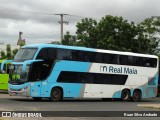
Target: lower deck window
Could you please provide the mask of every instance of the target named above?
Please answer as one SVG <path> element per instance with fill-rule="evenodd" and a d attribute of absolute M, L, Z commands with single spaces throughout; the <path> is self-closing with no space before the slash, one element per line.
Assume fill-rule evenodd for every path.
<path fill-rule="evenodd" d="M 109 74 L 93 73 L 79 72 L 63 71 L 62 71 L 59 76 L 57 80 L 57 82 L 70 83 L 82 83 L 97 84 L 109 84 L 120 85 L 124 85 L 128 77 L 128 75 L 123 75 Z"/>

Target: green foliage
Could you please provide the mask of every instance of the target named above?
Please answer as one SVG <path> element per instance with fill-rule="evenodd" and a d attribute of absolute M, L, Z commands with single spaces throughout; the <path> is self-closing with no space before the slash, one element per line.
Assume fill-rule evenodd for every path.
<path fill-rule="evenodd" d="M 67 30 L 66 35 L 64 35 L 64 39 L 62 40 L 62 44 L 65 45 L 74 45 L 74 44 L 76 41 L 76 37 L 69 34 L 71 33 L 68 31 Z"/>
<path fill-rule="evenodd" d="M 99 40 L 97 46 L 98 48 L 107 49 L 116 50 L 127 51 L 131 51 L 131 47 L 128 46 L 129 43 L 133 40 L 135 33 L 134 27 L 134 23 L 132 23 L 132 25 L 125 20 L 124 21 L 122 17 L 104 16 L 100 22 L 99 21 L 98 28 L 98 32 Z"/>
<path fill-rule="evenodd" d="M 134 22 L 129 22 L 121 17 L 120 17 L 108 15 L 104 17 L 98 22 L 96 20 L 88 18 L 82 19 L 80 23 L 79 21 L 76 26 L 77 28 L 76 35 L 72 35 L 68 32 L 65 34 L 63 42 L 62 40 L 62 44 L 67 45 L 82 46 L 94 48 L 105 49 L 112 50 L 125 51 L 129 51 L 139 53 L 147 53 L 154 54 L 158 45 L 159 39 L 158 37 L 154 37 L 156 36 L 154 35 L 160 31 L 158 25 L 160 25 L 160 20 L 155 20 L 152 18 L 144 20 L 142 23 L 138 24 L 134 24 Z"/>
<path fill-rule="evenodd" d="M 10 44 L 7 44 L 6 47 L 6 57 L 7 59 L 11 59 L 11 48 Z"/>
<path fill-rule="evenodd" d="M 78 42 L 75 44 L 82 46 L 91 47 L 96 48 L 97 44 L 97 39 L 98 41 L 97 36 L 97 31 L 98 33 L 97 28 L 97 21 L 90 18 L 84 18 L 86 19 L 82 19 L 82 21 L 77 23 L 76 28 L 77 26 L 77 33 L 76 31 L 77 37 L 77 39 L 80 40 L 78 44 Z"/>
<path fill-rule="evenodd" d="M 58 41 L 54 41 L 50 43 L 60 45 L 62 43 Z"/>
<path fill-rule="evenodd" d="M 25 44 L 26 46 L 25 42 L 21 43 L 20 44 L 20 48 L 24 46 Z"/>
<path fill-rule="evenodd" d="M 17 53 L 19 49 L 15 48 L 12 52 L 12 60 L 16 54 Z"/>
<path fill-rule="evenodd" d="M 12 52 L 10 44 L 7 44 L 6 47 L 6 53 L 3 51 L 0 52 L 1 56 L 0 60 L 1 59 L 6 59 L 10 60 L 14 58 L 14 57 L 18 51 L 18 49 L 16 47 Z"/>
<path fill-rule="evenodd" d="M 1 51 L 1 59 L 5 59 L 6 58 L 5 53 L 4 51 Z"/>
<path fill-rule="evenodd" d="M 154 17 L 150 17 L 152 18 L 148 18 L 144 20 L 144 21 L 139 24 L 142 26 L 143 26 L 145 31 L 144 32 L 144 33 L 149 40 L 150 40 L 148 49 L 152 52 L 150 53 L 159 54 L 159 50 L 157 50 L 157 47 L 159 43 L 160 39 L 159 35 L 160 33 L 160 18 Z"/>

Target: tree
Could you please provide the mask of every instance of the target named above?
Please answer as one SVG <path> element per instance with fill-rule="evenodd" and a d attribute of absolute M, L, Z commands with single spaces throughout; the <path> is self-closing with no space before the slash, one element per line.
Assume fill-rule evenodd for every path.
<path fill-rule="evenodd" d="M 58 41 L 54 41 L 50 43 L 60 45 L 62 43 Z"/>
<path fill-rule="evenodd" d="M 97 47 L 103 49 L 117 50 L 126 51 L 131 51 L 132 49 L 130 45 L 129 44 L 133 41 L 136 34 L 135 26 L 133 22 L 131 23 L 130 23 L 126 20 L 125 20 L 121 17 L 114 17 L 109 15 L 104 17 L 100 20 L 100 21 L 97 28 L 98 30 L 98 34 L 97 32 L 98 38 L 98 40 Z"/>
<path fill-rule="evenodd" d="M 76 42 L 76 37 L 69 34 L 71 33 L 68 31 L 67 31 L 65 36 L 64 34 L 64 39 L 62 40 L 62 44 L 65 45 L 74 45 Z"/>
<path fill-rule="evenodd" d="M 77 23 L 76 27 L 77 27 L 76 35 L 77 33 L 77 39 L 79 40 L 79 44 L 77 41 L 76 43 L 77 45 L 89 47 L 96 48 L 97 46 L 97 39 L 98 41 L 97 34 L 97 21 L 93 19 L 89 18 L 84 18 L 86 19 L 82 19 L 82 21 Z"/>
<path fill-rule="evenodd" d="M 16 48 L 12 51 L 11 48 L 10 44 L 7 44 L 6 47 L 6 53 L 3 51 L 0 52 L 1 56 L 0 60 L 1 59 L 6 59 L 10 60 L 14 58 L 14 57 L 18 51 L 20 49 Z"/>
<path fill-rule="evenodd" d="M 24 42 L 20 42 L 19 47 L 20 45 L 20 48 L 24 46 L 25 44 L 26 46 L 25 41 L 26 40 L 21 40 Z"/>
<path fill-rule="evenodd" d="M 129 51 L 139 53 L 154 53 L 156 48 L 158 44 L 158 39 L 152 36 L 153 33 L 148 32 L 146 28 L 145 24 L 136 24 L 133 22 L 129 22 L 121 17 L 120 17 L 108 15 L 104 17 L 98 22 L 95 20 L 88 18 L 82 19 L 80 23 L 79 21 L 76 26 L 77 27 L 76 36 L 73 36 L 68 33 L 70 32 L 67 32 L 62 43 L 63 44 L 80 46 L 84 46 L 94 48 L 123 51 Z M 71 42 L 69 41 L 72 37 L 79 39 L 77 40 L 79 41 L 75 40 Z M 157 21 L 154 25 L 155 25 L 159 24 L 158 23 Z"/>
<path fill-rule="evenodd" d="M 5 53 L 4 51 L 1 51 L 1 59 L 5 59 L 6 58 Z"/>
<path fill-rule="evenodd" d="M 159 52 L 159 50 L 157 50 L 157 47 L 159 43 L 160 39 L 159 35 L 160 33 L 160 18 L 158 17 L 152 17 L 148 18 L 141 22 L 139 25 L 143 26 L 144 30 L 145 30 L 144 33 L 146 36 L 150 41 L 148 44 L 150 44 L 149 48 L 148 48 L 150 51 L 150 53 L 155 53 L 155 54 Z"/>
<path fill-rule="evenodd" d="M 11 52 L 11 48 L 10 44 L 7 44 L 6 47 L 6 58 L 8 59 L 12 59 Z"/>
<path fill-rule="evenodd" d="M 12 60 L 16 54 L 17 53 L 19 49 L 15 48 L 14 50 L 13 48 L 12 55 Z"/>

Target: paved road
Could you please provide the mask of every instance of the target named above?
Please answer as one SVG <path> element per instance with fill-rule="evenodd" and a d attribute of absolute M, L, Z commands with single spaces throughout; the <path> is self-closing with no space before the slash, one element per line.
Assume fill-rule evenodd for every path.
<path fill-rule="evenodd" d="M 160 98 L 145 99 L 140 102 L 123 102 L 119 100 L 111 100 L 103 101 L 99 99 L 84 100 L 80 100 L 76 99 L 76 100 L 71 99 L 67 99 L 61 102 L 51 102 L 46 99 L 45 99 L 41 101 L 35 101 L 30 98 L 16 97 L 12 97 L 7 94 L 0 94 L 0 111 L 43 111 L 159 111 L 160 113 L 160 109 L 143 108 L 136 106 L 139 104 L 160 104 Z M 105 119 L 107 118 L 84 118 L 81 117 L 77 118 L 65 118 L 67 120 L 73 119 L 87 120 Z M 159 119 L 157 118 L 146 118 L 142 117 L 144 118 L 138 118 L 142 120 L 148 120 L 146 119 L 152 120 Z M 120 119 L 125 119 L 127 120 L 127 118 L 112 118 L 108 117 L 107 119 L 113 120 L 113 119 L 122 120 Z M 59 120 L 64 119 L 64 118 L 54 118 Z M 44 118 L 42 118 L 42 120 L 46 119 Z M 129 119 L 133 119 L 135 118 L 131 118 Z M 53 118 L 49 118 L 52 119 L 54 119 Z M 4 119 L 7 120 L 9 119 Z"/>

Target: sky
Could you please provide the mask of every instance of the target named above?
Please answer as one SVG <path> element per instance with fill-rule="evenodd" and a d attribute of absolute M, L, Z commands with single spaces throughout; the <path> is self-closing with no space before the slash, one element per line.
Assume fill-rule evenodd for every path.
<path fill-rule="evenodd" d="M 54 14 L 69 14 L 64 17 L 64 21 L 70 22 L 68 24 L 64 24 L 64 35 L 68 30 L 71 34 L 75 34 L 76 30 L 76 23 L 81 21 L 81 19 L 86 18 L 91 18 L 99 20 L 106 15 L 118 16 L 122 16 L 124 19 L 138 23 L 142 21 L 146 18 L 153 16 L 160 16 L 160 0 L 0 0 L 0 44 L 7 44 L 16 45 L 18 39 L 18 35 L 19 31 L 23 32 L 22 38 L 26 40 L 26 44 L 41 43 L 49 43 L 53 41 L 60 41 L 60 24 L 57 22 L 60 21 L 60 16 Z"/>

